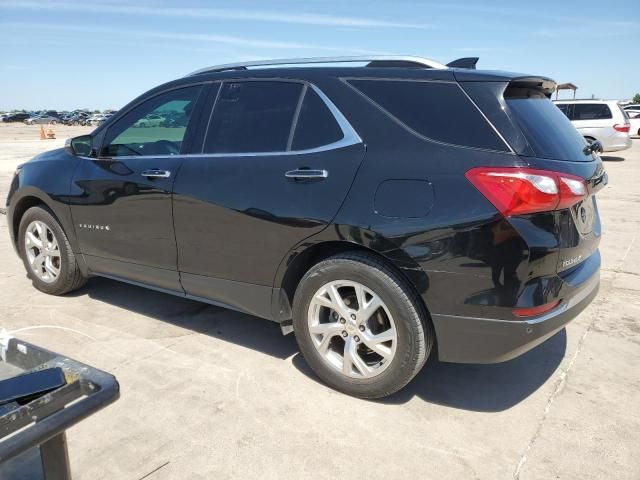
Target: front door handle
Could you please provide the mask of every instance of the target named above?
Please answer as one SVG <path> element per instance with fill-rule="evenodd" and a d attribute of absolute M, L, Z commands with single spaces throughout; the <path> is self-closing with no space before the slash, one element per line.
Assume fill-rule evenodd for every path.
<path fill-rule="evenodd" d="M 149 169 L 151 170 L 146 170 L 141 173 L 142 176 L 149 178 L 169 178 L 171 174 L 171 172 L 166 170 L 154 169 Z"/>
<path fill-rule="evenodd" d="M 303 168 L 299 168 L 299 169 L 288 171 L 284 174 L 287 178 L 300 179 L 314 179 L 319 178 L 323 179 L 328 177 L 329 172 L 326 170 L 313 169 Z"/>

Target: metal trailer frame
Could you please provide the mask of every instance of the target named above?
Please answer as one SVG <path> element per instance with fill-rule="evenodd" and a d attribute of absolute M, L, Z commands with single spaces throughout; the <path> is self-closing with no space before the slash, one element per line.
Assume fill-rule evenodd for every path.
<path fill-rule="evenodd" d="M 67 384 L 40 397 L 26 404 L 13 409 L 0 416 L 0 465 L 34 447 L 39 446 L 43 473 L 46 480 L 70 480 L 71 476 L 65 431 L 72 426 L 118 399 L 119 395 L 119 385 L 115 377 L 102 371 L 47 350 L 9 336 L 0 332 L 0 364 L 4 363 L 25 372 L 59 366 L 64 372 Z"/>

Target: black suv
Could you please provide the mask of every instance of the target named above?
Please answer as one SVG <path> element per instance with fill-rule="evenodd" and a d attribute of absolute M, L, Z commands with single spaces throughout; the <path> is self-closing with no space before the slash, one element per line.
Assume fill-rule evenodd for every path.
<path fill-rule="evenodd" d="M 556 84 L 545 77 L 449 67 L 418 57 L 337 58 L 226 65 L 204 69 L 151 90 L 127 105 L 90 135 L 71 139 L 65 148 L 44 153 L 20 167 L 12 183 L 7 207 L 11 238 L 36 289 L 58 295 L 79 288 L 89 276 L 98 275 L 250 313 L 279 323 L 284 333 L 294 332 L 302 354 L 319 377 L 337 390 L 367 398 L 382 397 L 400 389 L 414 377 L 434 350 L 446 362 L 492 363 L 512 359 L 549 338 L 588 305 L 598 291 L 600 222 L 594 194 L 608 181 L 601 160 L 549 98 Z"/>

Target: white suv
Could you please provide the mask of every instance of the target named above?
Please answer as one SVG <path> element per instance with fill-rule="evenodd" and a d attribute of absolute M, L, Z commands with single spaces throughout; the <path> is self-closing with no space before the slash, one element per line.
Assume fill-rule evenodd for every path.
<path fill-rule="evenodd" d="M 569 118 L 576 128 L 590 144 L 595 140 L 601 141 L 604 150 L 609 152 L 623 150 L 630 148 L 632 143 L 629 135 L 630 127 L 629 117 L 615 100 L 565 100 L 554 102 L 563 113 Z"/>

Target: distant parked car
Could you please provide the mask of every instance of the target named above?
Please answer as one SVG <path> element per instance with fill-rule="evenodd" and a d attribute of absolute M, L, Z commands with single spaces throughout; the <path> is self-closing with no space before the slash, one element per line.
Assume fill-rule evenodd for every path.
<path fill-rule="evenodd" d="M 59 118 L 54 116 L 48 115 L 39 115 L 41 116 L 31 117 L 24 120 L 24 123 L 28 125 L 41 124 L 49 124 L 49 123 L 53 125 L 57 124 L 60 120 Z"/>
<path fill-rule="evenodd" d="M 28 113 L 12 113 L 14 114 L 9 114 L 3 118 L 2 122 L 22 122 L 31 117 Z"/>
<path fill-rule="evenodd" d="M 92 114 L 87 120 L 87 124 L 93 126 L 97 126 L 101 124 L 105 118 L 105 114 Z"/>
<path fill-rule="evenodd" d="M 630 136 L 635 137 L 640 137 L 640 110 L 626 110 L 629 117 L 630 125 Z"/>
<path fill-rule="evenodd" d="M 605 100 L 564 100 L 554 102 L 559 109 L 568 117 L 576 128 L 590 144 L 597 140 L 602 144 L 603 150 L 607 152 L 624 150 L 630 148 L 632 143 L 629 135 L 630 127 L 629 118 L 617 101 Z"/>
<path fill-rule="evenodd" d="M 628 104 L 623 107 L 623 109 L 627 111 L 630 110 L 640 110 L 640 104 Z"/>
<path fill-rule="evenodd" d="M 142 118 L 136 122 L 136 127 L 154 127 L 161 126 L 165 121 L 165 117 L 158 114 L 151 113 Z"/>
<path fill-rule="evenodd" d="M 71 114 L 65 117 L 63 121 L 65 125 L 72 125 L 76 126 L 81 125 L 88 125 L 87 121 L 89 117 L 89 114 L 80 112 L 80 113 Z"/>

